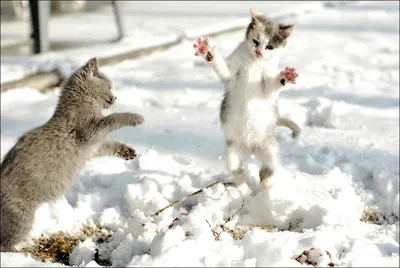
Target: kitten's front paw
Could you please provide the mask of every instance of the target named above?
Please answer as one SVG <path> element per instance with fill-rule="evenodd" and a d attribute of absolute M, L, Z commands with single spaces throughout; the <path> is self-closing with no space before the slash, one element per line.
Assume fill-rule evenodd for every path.
<path fill-rule="evenodd" d="M 130 120 L 133 126 L 140 125 L 138 124 L 143 124 L 144 122 L 144 117 L 142 115 L 138 114 L 130 114 Z"/>
<path fill-rule="evenodd" d="M 209 42 L 208 38 L 198 38 L 196 43 L 192 46 L 195 48 L 195 56 L 199 56 L 200 55 L 204 56 L 207 61 L 212 61 L 214 58 L 214 54 L 215 46 L 211 48 L 209 44 Z"/>
<path fill-rule="evenodd" d="M 295 68 L 287 67 L 280 73 L 280 74 L 282 78 L 280 81 L 282 85 L 285 85 L 287 81 L 288 82 L 295 84 L 296 84 L 296 79 L 299 75 L 296 69 Z"/>
<path fill-rule="evenodd" d="M 124 144 L 117 153 L 119 157 L 124 159 L 127 160 L 134 160 L 137 155 L 135 149 Z"/>

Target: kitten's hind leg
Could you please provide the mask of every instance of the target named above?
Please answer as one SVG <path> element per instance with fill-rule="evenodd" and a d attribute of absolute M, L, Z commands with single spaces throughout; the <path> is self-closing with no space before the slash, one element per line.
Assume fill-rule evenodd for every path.
<path fill-rule="evenodd" d="M 137 155 L 135 149 L 125 144 L 115 140 L 110 140 L 112 141 L 107 141 L 103 142 L 103 143 L 97 152 L 96 157 L 109 155 L 110 156 L 116 156 L 126 160 L 130 160 L 134 159 Z"/>
<path fill-rule="evenodd" d="M 259 171 L 260 182 L 263 188 L 266 189 L 272 184 L 271 178 L 274 174 L 279 165 L 280 161 L 279 152 L 279 148 L 275 141 L 266 145 L 261 148 L 255 149 L 255 153 L 256 157 L 260 161 L 262 166 Z"/>
<path fill-rule="evenodd" d="M 8 204 L 3 203 L 1 209 L 1 220 L 0 243 L 0 252 L 17 252 L 15 246 L 26 238 L 29 234 L 32 228 L 33 223 L 35 218 L 35 209 L 29 206 L 18 204 L 20 203 Z"/>
<path fill-rule="evenodd" d="M 228 171 L 232 173 L 235 183 L 236 187 L 240 190 L 242 194 L 247 195 L 252 195 L 252 190 L 248 186 L 246 181 L 246 177 L 243 168 L 243 163 L 250 155 L 249 150 L 242 145 L 229 140 L 227 140 L 226 143 L 227 147 L 226 148 L 226 164 Z"/>

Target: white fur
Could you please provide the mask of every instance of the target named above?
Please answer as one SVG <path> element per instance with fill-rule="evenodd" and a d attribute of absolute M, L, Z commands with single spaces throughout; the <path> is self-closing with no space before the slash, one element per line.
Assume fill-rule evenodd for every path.
<path fill-rule="evenodd" d="M 225 75 L 223 81 L 225 88 L 230 94 L 229 105 L 235 107 L 227 116 L 227 122 L 221 125 L 224 134 L 227 139 L 246 144 L 249 147 L 253 145 L 263 146 L 263 142 L 266 137 L 267 130 L 275 125 L 277 119 L 274 113 L 274 108 L 275 102 L 279 94 L 279 89 L 282 85 L 276 84 L 276 78 L 279 73 L 277 64 L 277 60 L 268 60 L 268 61 L 256 59 L 250 53 L 244 41 L 238 47 L 227 60 L 228 65 L 225 69 L 223 62 L 219 61 L 220 57 L 214 57 L 219 60 L 212 63 L 217 72 L 222 69 Z M 239 70 L 239 76 L 235 75 Z M 227 73 L 224 69 L 230 70 Z M 261 83 L 263 79 L 265 83 Z"/>
<path fill-rule="evenodd" d="M 236 184 L 243 194 L 251 194 L 251 190 L 248 186 L 245 180 L 244 174 L 241 172 L 243 163 L 251 154 L 255 154 L 256 158 L 261 162 L 263 168 L 268 168 L 273 171 L 277 169 L 280 163 L 279 148 L 274 135 L 274 128 L 278 119 L 276 112 L 276 104 L 279 93 L 282 86 L 280 82 L 281 78 L 280 72 L 278 68 L 278 63 L 283 50 L 278 48 L 275 52 L 265 51 L 262 58 L 256 56 L 254 47 L 249 47 L 249 42 L 245 40 L 234 51 L 228 58 L 226 62 L 217 51 L 214 51 L 214 59 L 209 62 L 220 79 L 229 95 L 228 106 L 233 108 L 226 115 L 226 122 L 221 122 L 221 127 L 226 139 L 233 142 L 227 147 L 226 154 L 226 165 L 228 170 L 234 174 Z M 270 184 L 270 179 L 263 181 L 262 185 L 266 189 Z"/>
<path fill-rule="evenodd" d="M 282 76 L 278 66 L 279 60 L 284 48 L 277 48 L 270 51 L 263 49 L 261 55 L 257 55 L 254 45 L 250 45 L 253 41 L 246 38 L 225 61 L 221 55 L 213 48 L 206 53 L 199 53 L 198 47 L 205 45 L 201 39 L 195 44 L 196 54 L 204 56 L 220 79 L 227 93 L 225 101 L 228 110 L 223 110 L 221 125 L 227 143 L 226 154 L 226 167 L 234 176 L 235 183 L 242 192 L 252 194 L 247 184 L 243 170 L 243 163 L 253 153 L 261 163 L 260 178 L 265 189 L 270 185 L 269 180 L 280 164 L 279 147 L 274 134 L 274 129 L 279 119 L 279 114 L 277 106 L 277 99 L 283 86 L 281 82 Z M 262 35 L 259 41 L 263 48 L 269 41 Z"/>
<path fill-rule="evenodd" d="M 277 106 L 277 101 L 282 85 L 281 81 L 282 77 L 278 66 L 279 60 L 285 48 L 279 47 L 270 50 L 265 48 L 269 42 L 269 37 L 265 35 L 267 25 L 257 25 L 264 28 L 258 29 L 257 39 L 251 40 L 247 37 L 233 52 L 228 58 L 226 62 L 216 50 L 212 49 L 203 54 L 196 50 L 196 55 L 203 55 L 212 67 L 222 82 L 227 93 L 226 103 L 228 110 L 223 110 L 221 127 L 227 141 L 226 160 L 227 169 L 234 175 L 236 185 L 245 192 L 252 193 L 245 181 L 242 164 L 253 153 L 261 163 L 260 178 L 265 188 L 269 186 L 269 179 L 274 173 L 280 163 L 279 147 L 274 134 L 274 129 L 278 122 L 279 118 Z M 263 14 L 253 7 L 250 11 L 254 20 L 257 21 L 257 17 Z M 286 38 L 290 36 L 294 26 L 287 25 L 285 34 Z M 197 48 L 204 45 L 201 40 L 193 47 Z"/>

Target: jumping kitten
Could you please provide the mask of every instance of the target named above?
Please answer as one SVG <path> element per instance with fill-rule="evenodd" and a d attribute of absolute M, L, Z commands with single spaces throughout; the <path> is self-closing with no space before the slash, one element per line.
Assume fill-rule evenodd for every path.
<path fill-rule="evenodd" d="M 220 117 L 221 127 L 226 140 L 226 155 L 227 169 L 233 174 L 237 187 L 246 193 L 252 193 L 246 182 L 243 166 L 243 162 L 253 153 L 262 165 L 259 173 L 260 181 L 265 189 L 271 184 L 269 178 L 273 175 L 280 163 L 279 148 L 274 133 L 274 127 L 279 126 L 286 126 L 292 130 L 292 137 L 295 138 L 300 134 L 301 128 L 289 118 L 280 118 L 277 103 L 280 91 L 286 83 L 295 83 L 298 74 L 294 68 L 286 67 L 283 71 L 279 71 L 278 64 L 282 53 L 286 47 L 293 31 L 294 25 L 281 24 L 266 18 L 259 10 L 252 8 L 250 11 L 252 19 L 246 31 L 245 38 L 227 59 L 227 64 L 214 47 L 210 47 L 208 39 L 199 38 L 194 45 L 196 56 L 204 56 L 219 77 L 225 88 L 225 94 L 220 109 Z"/>
<path fill-rule="evenodd" d="M 15 245 L 23 240 L 29 233 L 33 225 L 36 209 L 42 204 L 54 200 L 67 193 L 72 185 L 76 182 L 79 170 L 84 167 L 86 161 L 97 156 L 113 155 L 126 160 L 134 159 L 136 155 L 134 148 L 115 140 L 106 140 L 106 135 L 125 126 L 135 126 L 144 122 L 143 115 L 128 113 L 114 113 L 107 116 L 102 116 L 102 109 L 108 109 L 113 105 L 116 99 L 111 90 L 111 81 L 99 70 L 97 58 L 92 58 L 83 66 L 76 70 L 63 87 L 53 116 L 43 125 L 24 134 L 7 154 L 1 164 L 1 186 L 0 196 L 1 218 L 1 232 L 0 239 L 1 251 L 15 251 Z"/>

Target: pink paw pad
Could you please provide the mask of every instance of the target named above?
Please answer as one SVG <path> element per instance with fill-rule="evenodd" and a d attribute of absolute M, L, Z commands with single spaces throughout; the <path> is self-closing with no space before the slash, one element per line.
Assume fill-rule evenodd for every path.
<path fill-rule="evenodd" d="M 299 75 L 296 69 L 295 68 L 287 67 L 282 71 L 281 72 L 281 77 L 282 75 L 285 79 L 286 80 L 294 84 L 296 84 L 296 79 Z"/>
<path fill-rule="evenodd" d="M 196 49 L 195 56 L 204 55 L 206 55 L 206 52 L 208 57 L 213 57 L 215 47 L 210 47 L 208 38 L 198 38 L 196 43 L 192 46 Z"/>

